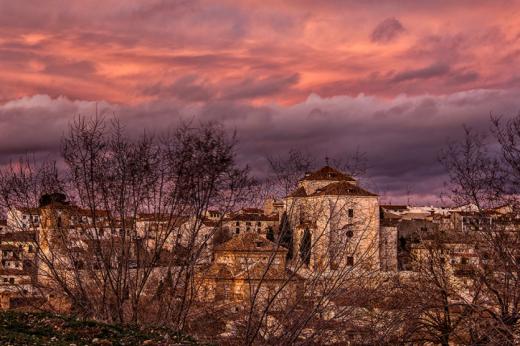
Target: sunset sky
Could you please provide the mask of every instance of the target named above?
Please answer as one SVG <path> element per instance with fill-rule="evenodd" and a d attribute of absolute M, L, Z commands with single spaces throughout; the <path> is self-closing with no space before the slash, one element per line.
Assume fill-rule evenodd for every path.
<path fill-rule="evenodd" d="M 266 155 L 282 154 L 291 148 L 303 149 L 319 158 L 343 157 L 356 150 L 366 153 L 370 169 L 364 182 L 387 202 L 437 203 L 446 178 L 437 160 L 438 152 L 450 140 L 461 136 L 463 123 L 482 130 L 487 127 L 490 113 L 508 116 L 518 114 L 520 106 L 520 1 L 419 1 L 415 0 L 381 1 L 315 0 L 165 1 L 94 0 L 84 1 L 24 1 L 0 0 L 0 165 L 26 152 L 35 152 L 38 157 L 54 156 L 67 123 L 77 114 L 91 115 L 97 107 L 104 114 L 118 114 L 133 132 L 142 129 L 161 130 L 174 125 L 181 119 L 220 120 L 225 126 L 238 131 L 240 162 L 251 165 L 254 175 L 266 174 Z"/>

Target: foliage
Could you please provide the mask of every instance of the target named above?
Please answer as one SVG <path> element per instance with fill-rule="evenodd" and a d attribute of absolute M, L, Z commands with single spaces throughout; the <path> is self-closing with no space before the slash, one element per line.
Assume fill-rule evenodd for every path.
<path fill-rule="evenodd" d="M 139 328 L 132 326 L 107 324 L 91 320 L 80 320 L 73 317 L 48 313 L 33 313 L 10 311 L 0 312 L 0 345 L 39 345 L 68 346 L 72 344 L 79 345 L 91 345 L 96 343 L 106 345 L 139 345 L 143 344 L 154 345 L 194 345 L 198 344 L 193 338 L 165 328 Z"/>

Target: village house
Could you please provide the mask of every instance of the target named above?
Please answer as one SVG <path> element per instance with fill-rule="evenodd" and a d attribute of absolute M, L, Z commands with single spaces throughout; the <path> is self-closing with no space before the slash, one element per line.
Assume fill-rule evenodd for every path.
<path fill-rule="evenodd" d="M 377 195 L 359 187 L 355 179 L 329 166 L 325 166 L 317 171 L 307 174 L 298 182 L 297 189 L 284 199 L 286 206 L 286 214 L 293 232 L 293 238 L 292 242 L 294 259 L 303 261 L 310 270 L 334 270 L 348 266 L 361 266 L 374 268 L 379 268 L 379 204 Z"/>
<path fill-rule="evenodd" d="M 264 213 L 264 210 L 257 208 L 244 208 L 236 212 L 235 212 L 223 218 L 222 223 L 222 228 L 227 230 L 228 233 L 232 235 L 236 235 L 247 232 L 254 232 L 265 236 L 269 233 L 273 234 L 278 227 L 279 218 L 278 214 L 268 214 Z"/>
<path fill-rule="evenodd" d="M 276 294 L 276 297 L 272 303 L 275 307 L 282 309 L 286 306 L 295 302 L 302 295 L 302 281 L 299 276 L 287 269 L 286 262 L 287 249 L 269 240 L 255 232 L 245 232 L 235 236 L 230 240 L 214 248 L 214 260 L 208 268 L 200 273 L 198 277 L 199 287 L 199 299 L 217 304 L 228 305 L 234 309 L 242 309 L 248 304 L 265 304 Z"/>

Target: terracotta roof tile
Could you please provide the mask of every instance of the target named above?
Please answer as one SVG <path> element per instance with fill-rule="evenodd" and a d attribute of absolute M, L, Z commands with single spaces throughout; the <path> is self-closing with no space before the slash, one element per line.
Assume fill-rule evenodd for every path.
<path fill-rule="evenodd" d="M 278 216 L 276 215 L 269 215 L 261 214 L 241 213 L 239 214 L 234 214 L 225 219 L 224 221 L 278 221 Z"/>
<path fill-rule="evenodd" d="M 329 166 L 325 166 L 317 171 L 311 173 L 307 173 L 302 180 L 320 180 L 341 181 L 355 181 L 355 179 Z"/>
<path fill-rule="evenodd" d="M 304 188 L 305 187 L 299 187 L 299 188 L 292 192 L 288 197 L 307 197 L 307 194 Z"/>
<path fill-rule="evenodd" d="M 290 278 L 293 280 L 298 280 L 302 278 L 290 272 L 283 267 L 278 265 L 271 265 L 268 269 L 266 263 L 256 262 L 246 267 L 242 267 L 239 265 L 230 265 L 219 263 L 213 263 L 203 275 L 208 278 L 231 280 L 286 280 Z"/>
<path fill-rule="evenodd" d="M 2 242 L 15 241 L 26 242 L 35 241 L 36 237 L 35 233 L 33 232 L 14 232 L 10 233 L 0 234 L 0 243 Z"/>
<path fill-rule="evenodd" d="M 248 232 L 246 233 L 242 233 L 233 237 L 232 239 L 226 242 L 215 247 L 214 251 L 226 251 L 249 252 L 286 252 L 287 250 L 283 247 L 275 243 L 256 233 L 252 232 Z"/>
<path fill-rule="evenodd" d="M 350 183 L 345 181 L 341 181 L 336 183 L 332 183 L 324 187 L 317 190 L 309 196 L 324 196 L 331 195 L 335 196 L 338 195 L 361 196 L 377 196 L 377 195 Z"/>

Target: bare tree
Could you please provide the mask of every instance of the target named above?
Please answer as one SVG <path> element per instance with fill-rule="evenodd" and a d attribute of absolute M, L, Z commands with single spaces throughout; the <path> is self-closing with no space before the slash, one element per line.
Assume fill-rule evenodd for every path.
<path fill-rule="evenodd" d="M 284 209 L 280 214 L 280 227 L 274 236 L 274 241 L 263 262 L 255 249 L 239 254 L 245 265 L 233 272 L 245 275 L 244 281 L 249 288 L 243 312 L 233 316 L 235 329 L 234 336 L 243 344 L 272 344 L 317 343 L 334 340 L 340 343 L 352 340 L 352 336 L 364 334 L 369 330 L 370 318 L 376 315 L 374 311 L 367 311 L 360 303 L 368 290 L 374 292 L 386 281 L 377 275 L 379 268 L 379 259 L 377 255 L 379 210 L 376 196 L 357 186 L 354 179 L 328 166 L 319 174 L 326 174 L 323 178 L 329 190 L 308 187 L 309 200 L 293 193 L 299 190 L 298 183 L 312 167 L 310 157 L 292 150 L 286 158 L 270 158 L 274 177 L 270 182 L 284 199 Z M 280 250 L 286 260 L 284 268 L 280 268 Z M 339 324 L 350 327 L 338 330 Z M 273 276 L 275 272 L 280 274 L 275 281 Z"/>
<path fill-rule="evenodd" d="M 80 117 L 72 123 L 62 142 L 63 169 L 57 169 L 55 163 L 36 164 L 28 160 L 11 165 L 0 173 L 1 204 L 15 220 L 24 208 L 38 208 L 40 219 L 31 225 L 17 219 L 18 231 L 35 230 L 38 236 L 38 286 L 44 296 L 62 298 L 74 312 L 82 316 L 121 323 L 168 323 L 179 329 L 183 329 L 191 309 L 196 288 L 193 284 L 194 273 L 208 251 L 215 228 L 205 226 L 204 221 L 207 209 L 216 205 L 225 210 L 230 210 L 244 196 L 250 182 L 246 170 L 237 168 L 234 159 L 235 140 L 216 124 L 184 125 L 160 137 L 145 135 L 130 139 L 120 121 Z M 168 290 L 169 295 L 157 294 L 159 282 L 163 292 Z"/>
<path fill-rule="evenodd" d="M 471 306 L 481 319 L 477 326 L 486 331 L 474 337 L 496 344 L 515 344 L 519 338 L 520 300 L 520 234 L 517 223 L 518 215 L 518 193 L 517 189 L 520 117 L 516 117 L 504 122 L 499 118 L 492 118 L 491 134 L 495 141 L 485 142 L 482 135 L 466 128 L 464 140 L 449 146 L 444 153 L 441 160 L 449 172 L 453 189 L 453 200 L 475 204 L 479 210 L 470 217 L 466 216 L 462 221 L 463 229 L 469 236 L 478 257 L 478 263 L 473 277 L 474 285 L 479 291 L 479 297 Z M 499 209 L 488 209 L 492 207 Z"/>

